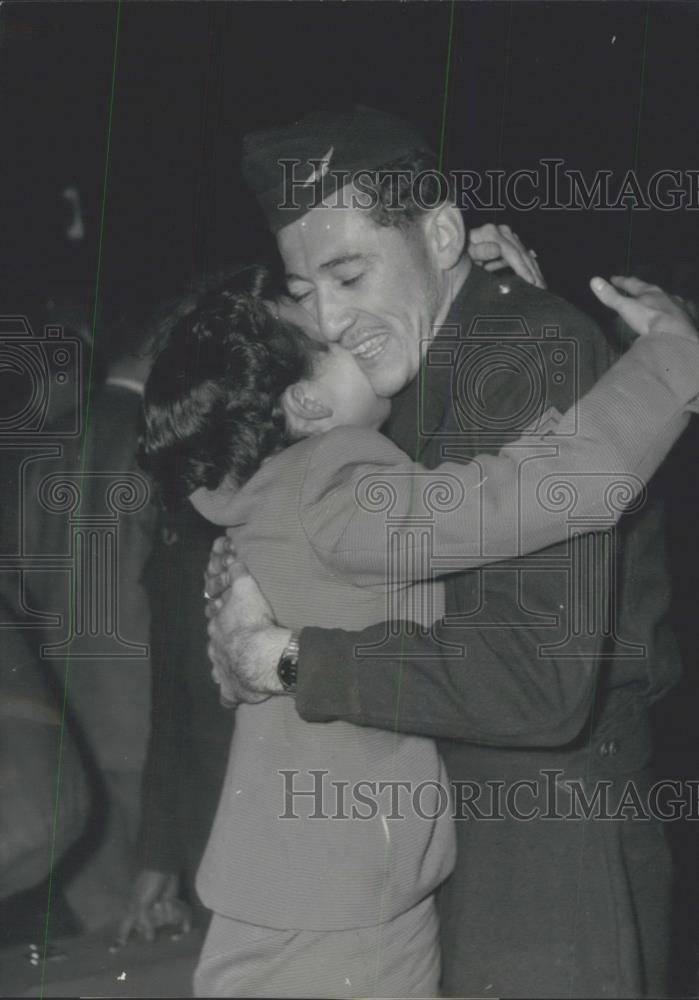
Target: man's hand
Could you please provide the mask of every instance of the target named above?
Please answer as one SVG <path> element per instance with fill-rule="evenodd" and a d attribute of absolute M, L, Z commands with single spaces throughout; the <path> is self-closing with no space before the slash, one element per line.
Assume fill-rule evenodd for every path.
<path fill-rule="evenodd" d="M 221 606 L 221 597 L 230 585 L 228 570 L 235 560 L 235 553 L 230 540 L 226 534 L 216 539 L 213 544 L 204 577 L 204 597 L 207 601 L 206 610 L 207 617 L 211 618 Z"/>
<path fill-rule="evenodd" d="M 132 933 L 151 943 L 154 939 L 156 931 L 160 926 L 168 926 L 178 929 L 183 933 L 188 933 L 191 928 L 191 916 L 188 906 L 178 898 L 179 882 L 177 875 L 153 870 L 144 869 L 136 876 L 128 909 L 119 926 L 118 941 L 121 946 L 125 945 Z"/>
<path fill-rule="evenodd" d="M 645 282 L 635 277 L 613 276 L 609 282 L 600 277 L 591 278 L 590 285 L 592 291 L 601 302 L 616 311 L 623 321 L 635 332 L 639 335 L 654 333 L 672 334 L 696 341 L 699 333 L 688 311 L 680 299 L 669 295 L 657 286 Z"/>
<path fill-rule="evenodd" d="M 469 231 L 468 253 L 473 260 L 489 271 L 496 271 L 509 266 L 522 279 L 535 286 L 543 289 L 547 287 L 538 263 L 535 252 L 526 249 L 517 235 L 506 225 L 487 224 Z"/>
<path fill-rule="evenodd" d="M 231 706 L 241 701 L 252 703 L 264 700 L 271 695 L 285 693 L 275 669 L 283 652 L 291 637 L 291 630 L 278 627 L 270 607 L 253 578 L 242 563 L 236 561 L 232 547 L 229 542 L 212 555 L 214 574 L 207 573 L 207 593 L 213 595 L 208 586 L 215 586 L 213 578 L 222 574 L 215 571 L 218 560 L 225 560 L 225 575 L 231 586 L 208 604 L 209 623 L 208 627 L 209 641 L 208 654 L 213 666 L 212 675 L 221 688 L 222 700 Z"/>

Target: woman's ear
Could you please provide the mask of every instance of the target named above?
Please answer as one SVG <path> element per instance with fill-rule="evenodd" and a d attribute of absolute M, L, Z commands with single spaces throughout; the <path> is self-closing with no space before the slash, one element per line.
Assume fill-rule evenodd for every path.
<path fill-rule="evenodd" d="M 305 379 L 286 388 L 281 398 L 281 404 L 285 414 L 288 428 L 294 437 L 306 437 L 316 433 L 320 433 L 327 429 L 321 422 L 333 417 L 333 410 L 321 399 L 312 383 Z"/>
<path fill-rule="evenodd" d="M 425 232 L 431 256 L 439 269 L 443 271 L 450 270 L 462 259 L 466 242 L 466 231 L 461 213 L 455 205 L 450 202 L 446 202 L 440 206 L 429 211 L 425 223 Z"/>

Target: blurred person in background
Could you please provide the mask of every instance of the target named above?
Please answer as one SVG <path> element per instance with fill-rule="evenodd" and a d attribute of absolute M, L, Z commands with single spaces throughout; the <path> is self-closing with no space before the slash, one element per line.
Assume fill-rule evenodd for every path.
<path fill-rule="evenodd" d="M 11 621 L 13 626 L 0 631 L 0 793 L 3 807 L 0 811 L 0 945 L 41 940 L 45 929 L 46 901 L 50 893 L 49 879 L 52 868 L 60 879 L 64 858 L 83 833 L 91 805 L 87 775 L 71 722 L 63 710 L 61 694 L 49 665 L 40 658 L 36 634 L 26 629 L 4 597 L 0 596 L 3 621 Z M 75 922 L 59 892 L 50 900 L 52 930 L 65 934 L 75 931 Z"/>
<path fill-rule="evenodd" d="M 221 707 L 218 690 L 210 678 L 205 617 L 201 612 L 202 579 L 212 542 L 220 531 L 189 506 L 173 514 L 162 513 L 154 548 L 143 578 L 151 609 L 152 710 L 149 742 L 142 786 L 142 812 L 137 854 L 138 872 L 134 879 L 130 899 L 120 925 L 119 940 L 124 945 L 131 935 L 151 941 L 160 927 L 205 926 L 210 914 L 199 902 L 194 889 L 194 878 L 204 851 L 219 800 L 233 730 L 234 714 Z"/>
<path fill-rule="evenodd" d="M 64 689 L 65 702 L 75 719 L 91 778 L 93 806 L 86 830 L 61 880 L 64 895 L 84 932 L 118 922 L 129 897 L 140 818 L 141 783 L 150 719 L 149 604 L 141 577 L 155 538 L 156 514 L 147 482 L 135 467 L 142 389 L 151 363 L 148 348 L 171 313 L 186 307 L 186 300 L 153 309 L 149 302 L 139 302 L 130 289 L 119 289 L 119 297 L 131 305 L 111 310 L 111 318 L 98 326 L 88 376 L 97 375 L 97 385 L 86 379 L 79 434 L 71 433 L 76 414 L 60 415 L 50 429 L 61 445 L 58 456 L 43 455 L 25 465 L 21 485 L 20 549 L 29 556 L 73 558 L 72 570 L 25 572 L 20 601 L 23 611 L 59 616 L 56 628 L 44 628 L 45 656 Z M 77 501 L 70 510 L 61 506 L 61 481 L 74 485 Z"/>

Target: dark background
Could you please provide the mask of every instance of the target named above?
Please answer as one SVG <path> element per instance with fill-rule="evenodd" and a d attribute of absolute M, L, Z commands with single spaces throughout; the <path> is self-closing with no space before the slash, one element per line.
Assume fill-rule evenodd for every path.
<path fill-rule="evenodd" d="M 412 116 L 454 168 L 532 168 L 542 156 L 558 156 L 590 178 L 598 168 L 612 170 L 619 179 L 633 167 L 642 180 L 658 168 L 685 169 L 699 166 L 699 115 L 696 74 L 699 45 L 699 6 L 695 3 L 557 2 L 377 3 L 3 3 L 0 13 L 0 112 L 2 116 L 2 236 L 0 252 L 4 292 L 34 290 L 62 296 L 75 287 L 83 299 L 108 299 L 110 289 L 148 295 L 231 258 L 255 255 L 264 242 L 253 227 L 255 215 L 239 179 L 237 162 L 241 132 L 314 106 L 363 102 Z M 631 261 L 698 254 L 697 211 L 509 211 L 470 216 L 475 223 L 506 218 L 539 253 L 551 286 L 589 303 L 584 283 L 591 273 L 621 270 Z M 61 193 L 66 185 L 79 188 L 85 220 L 85 239 L 69 242 L 64 235 L 72 213 Z"/>
<path fill-rule="evenodd" d="M 237 163 L 242 132 L 314 107 L 366 103 L 404 114 L 416 121 L 454 169 L 532 169 L 541 157 L 558 157 L 590 179 L 596 170 L 611 170 L 618 179 L 633 168 L 642 182 L 657 169 L 699 169 L 699 4 L 664 2 L 554 2 L 393 3 L 2 3 L 0 14 L 0 309 L 26 313 L 37 328 L 47 319 L 72 322 L 99 341 L 109 328 L 110 315 L 124 307 L 155 302 L 201 272 L 257 257 L 270 246 L 241 182 Z M 590 274 L 622 272 L 639 262 L 699 261 L 699 211 L 508 211 L 468 215 L 467 224 L 507 220 L 538 253 L 550 286 L 594 312 L 586 284 Z M 698 776 L 696 641 L 699 484 L 696 435 L 679 445 L 673 530 L 676 571 L 676 610 L 686 659 L 686 679 L 657 715 L 666 755 L 664 775 Z M 697 871 L 696 823 L 672 828 L 680 865 L 676 972 L 680 983 L 695 983 Z M 67 239 L 72 210 L 62 193 L 69 186 L 79 190 L 85 237 Z"/>

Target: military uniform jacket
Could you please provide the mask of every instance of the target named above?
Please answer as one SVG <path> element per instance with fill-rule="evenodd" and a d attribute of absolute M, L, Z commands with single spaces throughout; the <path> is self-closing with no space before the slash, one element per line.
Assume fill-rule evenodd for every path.
<path fill-rule="evenodd" d="M 664 557 L 661 504 L 648 500 L 610 532 L 604 518 L 591 527 L 597 531 L 527 558 L 452 576 L 447 582 L 445 623 L 436 639 L 401 630 L 386 641 L 383 625 L 355 635 L 337 630 L 303 630 L 296 709 L 308 721 L 337 719 L 438 737 L 457 803 L 457 867 L 440 895 L 445 995 L 556 996 L 563 995 L 632 996 L 664 989 L 670 870 L 664 836 L 658 823 L 555 818 L 573 811 L 567 780 L 579 780 L 591 795 L 594 778 L 610 781 L 617 794 L 622 778 L 634 774 L 641 796 L 648 783 L 649 747 L 646 708 L 678 679 L 679 661 L 667 618 L 670 591 Z M 426 356 L 419 378 L 395 400 L 388 435 L 429 467 L 447 458 L 467 462 L 480 452 L 492 452 L 566 408 L 599 377 L 611 359 L 599 328 L 567 302 L 515 279 L 497 279 L 474 266 Z M 377 648 L 375 657 L 354 658 L 356 643 Z M 576 518 L 574 500 L 561 498 Z"/>

